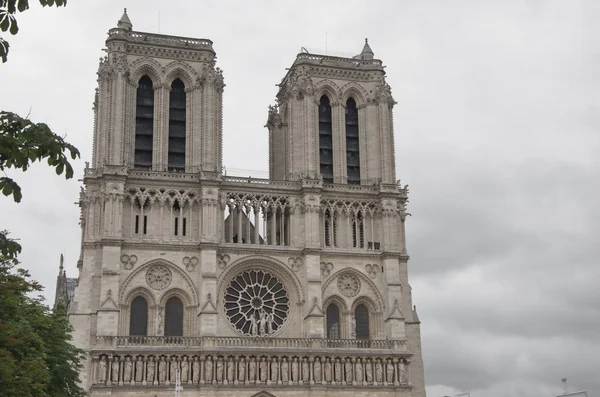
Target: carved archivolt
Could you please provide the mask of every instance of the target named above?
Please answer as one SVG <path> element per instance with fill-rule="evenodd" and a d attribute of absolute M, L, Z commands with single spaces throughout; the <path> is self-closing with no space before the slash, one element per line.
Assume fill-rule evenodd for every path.
<path fill-rule="evenodd" d="M 340 296 L 346 301 L 348 306 L 352 305 L 357 300 L 364 296 L 372 297 L 372 306 L 374 311 L 383 311 L 384 305 L 382 296 L 377 287 L 369 277 L 357 270 L 352 268 L 346 268 L 336 272 L 322 284 L 323 297 L 323 301 L 327 301 L 331 297 L 336 295 Z M 355 294 L 357 287 L 354 279 L 358 280 L 358 290 Z M 346 295 L 343 291 L 347 291 Z M 345 286 L 350 283 L 348 287 Z"/>
<path fill-rule="evenodd" d="M 149 76 L 153 83 L 153 87 L 156 88 L 162 86 L 163 82 L 162 77 L 164 73 L 163 67 L 155 60 L 151 58 L 144 57 L 136 60 L 130 66 L 130 81 L 137 86 L 139 81 L 142 76 L 147 75 Z"/>
<path fill-rule="evenodd" d="M 340 88 L 340 100 L 344 107 L 347 101 L 351 96 L 355 100 L 358 107 L 363 106 L 367 104 L 368 93 L 363 86 L 355 82 L 349 82 Z"/>
<path fill-rule="evenodd" d="M 329 209 L 331 211 L 357 215 L 360 214 L 364 216 L 369 215 L 373 215 L 381 213 L 381 207 L 380 203 L 373 201 L 353 201 L 337 199 L 323 199 L 321 202 L 321 210 Z"/>
<path fill-rule="evenodd" d="M 267 195 L 261 194 L 250 194 L 234 192 L 229 192 L 222 195 L 222 205 L 227 206 L 231 209 L 237 208 L 244 209 L 252 208 L 257 209 L 262 209 L 266 211 L 273 209 L 284 209 L 291 208 L 290 198 L 287 196 Z"/>
<path fill-rule="evenodd" d="M 340 102 L 340 89 L 338 85 L 334 82 L 330 80 L 322 80 L 315 85 L 315 92 L 314 99 L 316 103 L 319 103 L 322 96 L 325 95 L 329 98 L 330 102 L 332 105 Z"/>
<path fill-rule="evenodd" d="M 184 83 L 186 90 L 198 88 L 199 77 L 195 70 L 189 66 L 189 64 L 179 61 L 175 61 L 170 63 L 164 68 L 164 72 L 165 76 L 164 81 L 166 87 L 170 87 L 172 83 L 175 79 L 180 78 Z"/>
<path fill-rule="evenodd" d="M 168 261 L 161 259 L 157 259 L 148 262 L 134 270 L 125 280 L 121 288 L 120 301 L 123 302 L 125 297 L 129 296 L 132 290 L 139 287 L 148 286 L 156 291 L 151 294 L 156 298 L 153 300 L 159 301 L 157 294 L 162 291 L 163 296 L 173 289 L 179 289 L 185 292 L 186 297 L 190 305 L 198 305 L 197 291 L 192 281 L 186 273 L 179 267 Z M 166 281 L 168 276 L 170 281 Z"/>
<path fill-rule="evenodd" d="M 155 203 L 173 205 L 177 201 L 181 207 L 187 204 L 200 203 L 201 199 L 199 190 L 193 189 L 175 189 L 155 188 L 133 187 L 128 187 L 125 192 L 126 196 L 131 203 L 144 203 L 144 206 Z"/>

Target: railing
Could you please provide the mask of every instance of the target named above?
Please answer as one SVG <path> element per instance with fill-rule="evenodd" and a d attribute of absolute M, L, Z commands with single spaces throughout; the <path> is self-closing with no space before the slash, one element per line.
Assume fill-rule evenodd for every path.
<path fill-rule="evenodd" d="M 402 351 L 406 350 L 406 340 L 391 340 L 331 339 L 309 338 L 279 338 L 257 337 L 223 337 L 215 336 L 193 337 L 149 336 L 96 336 L 96 348 L 121 347 L 193 347 L 204 348 L 223 347 L 266 348 L 295 349 L 362 349 Z"/>
<path fill-rule="evenodd" d="M 167 45 L 181 47 L 185 47 L 197 49 L 208 49 L 213 51 L 212 45 L 212 41 L 207 39 L 198 39 L 185 37 L 171 36 L 141 32 L 129 32 L 119 28 L 114 28 L 109 30 L 109 37 L 120 36 L 126 36 L 128 40 L 146 43 Z"/>

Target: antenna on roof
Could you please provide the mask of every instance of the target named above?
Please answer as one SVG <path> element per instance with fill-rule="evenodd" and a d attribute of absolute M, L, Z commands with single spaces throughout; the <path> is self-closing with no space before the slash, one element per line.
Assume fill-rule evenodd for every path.
<path fill-rule="evenodd" d="M 301 52 L 304 53 L 309 53 L 309 52 L 305 47 L 301 47 Z M 285 68 L 288 69 L 290 68 Z"/>
<path fill-rule="evenodd" d="M 160 33 L 160 10 L 158 10 L 158 33 Z"/>
<path fill-rule="evenodd" d="M 325 32 L 325 55 L 327 55 L 328 48 L 327 47 L 328 42 L 327 41 L 327 32 Z"/>

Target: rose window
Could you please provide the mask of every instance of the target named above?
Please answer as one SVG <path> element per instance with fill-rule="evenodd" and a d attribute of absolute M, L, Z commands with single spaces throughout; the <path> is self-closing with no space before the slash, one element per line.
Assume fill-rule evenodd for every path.
<path fill-rule="evenodd" d="M 233 327 L 242 334 L 250 336 L 266 336 L 271 335 L 278 331 L 287 319 L 290 306 L 288 294 L 283 285 L 276 277 L 269 273 L 261 270 L 248 270 L 238 275 L 231 281 L 226 290 L 224 300 L 224 308 L 226 316 Z"/>

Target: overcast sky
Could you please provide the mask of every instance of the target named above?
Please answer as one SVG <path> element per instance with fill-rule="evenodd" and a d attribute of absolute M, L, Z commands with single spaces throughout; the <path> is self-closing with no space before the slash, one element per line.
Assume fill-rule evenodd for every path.
<path fill-rule="evenodd" d="M 225 76 L 224 117 L 224 163 L 229 168 L 268 170 L 266 116 L 278 83 L 302 46 L 319 50 L 332 52 L 359 53 L 367 36 L 376 57 L 383 60 L 397 105 L 394 109 L 398 177 L 410 186 L 409 219 L 407 223 L 411 283 L 422 326 L 424 364 L 429 397 L 470 390 L 473 397 L 548 397 L 561 391 L 561 377 L 569 378 L 569 391 L 587 389 L 590 396 L 600 396 L 600 250 L 599 246 L 600 140 L 600 0 L 503 0 L 277 1 L 94 1 L 70 1 L 66 9 L 42 9 L 37 4 L 19 17 L 20 33 L 12 38 L 8 64 L 0 65 L 0 107 L 47 123 L 81 150 L 83 160 L 76 162 L 77 178 L 82 176 L 83 162 L 92 159 L 92 106 L 98 60 L 109 28 L 114 27 L 126 5 L 135 30 L 212 39 Z M 23 185 L 23 202 L 17 205 L 0 198 L 0 225 L 21 239 L 24 251 L 20 259 L 47 288 L 46 297 L 53 299 L 59 254 L 65 253 L 68 274 L 75 277 L 80 235 L 77 202 L 80 183 L 59 178 L 46 166 L 35 166 L 25 174 L 8 172 Z"/>

